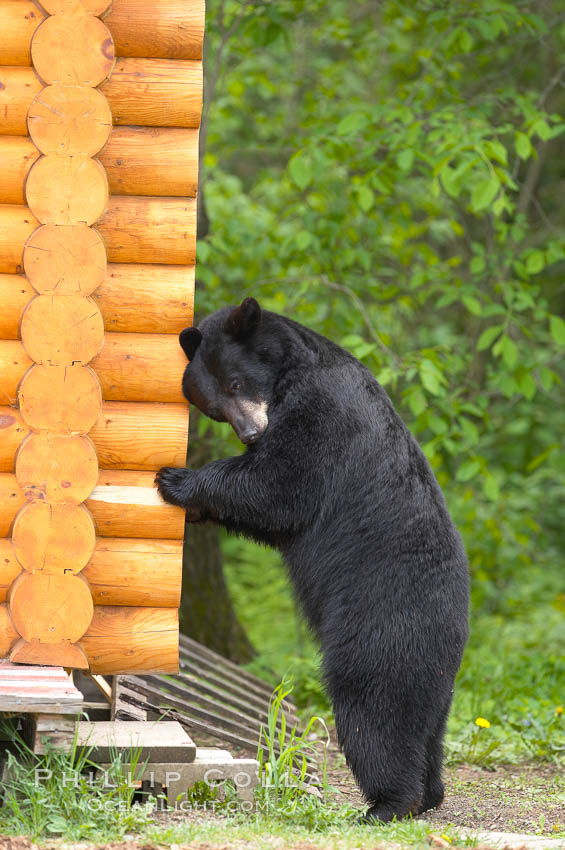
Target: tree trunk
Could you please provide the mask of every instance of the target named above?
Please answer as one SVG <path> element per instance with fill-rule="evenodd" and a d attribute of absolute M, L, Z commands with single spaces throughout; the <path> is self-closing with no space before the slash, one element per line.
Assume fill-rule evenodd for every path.
<path fill-rule="evenodd" d="M 256 653 L 236 615 L 223 572 L 223 560 L 218 526 L 211 522 L 199 523 L 186 523 L 183 556 L 182 596 L 179 614 L 181 631 L 211 649 L 236 662 L 243 663 L 251 660 Z M 190 442 L 189 465 L 196 469 L 212 459 L 210 441 L 202 437 Z M 191 427 L 195 433 L 198 414 L 193 408 L 191 412 Z"/>
<path fill-rule="evenodd" d="M 236 615 L 225 580 L 219 529 L 214 523 L 186 523 L 184 539 L 182 593 L 179 615 L 181 631 L 211 649 L 236 662 L 244 663 L 252 659 L 256 653 Z M 208 111 L 205 107 L 200 130 L 199 171 L 199 184 L 197 214 L 197 235 L 200 240 L 209 233 L 209 221 L 206 213 L 203 166 L 207 137 Z M 193 468 L 197 468 L 212 460 L 212 447 L 209 440 L 198 437 L 190 442 L 188 464 Z M 190 420 L 192 433 L 196 433 L 196 424 L 199 413 L 192 407 Z M 204 99 L 208 103 L 208 80 L 205 74 L 204 85 Z M 197 295 L 201 284 L 197 277 L 196 284 Z M 206 54 L 206 39 L 204 49 Z"/>

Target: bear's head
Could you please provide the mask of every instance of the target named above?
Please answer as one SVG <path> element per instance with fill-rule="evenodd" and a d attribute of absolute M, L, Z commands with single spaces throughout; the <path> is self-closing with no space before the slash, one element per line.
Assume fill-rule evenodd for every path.
<path fill-rule="evenodd" d="M 182 385 L 184 396 L 205 414 L 216 421 L 229 422 L 240 440 L 247 445 L 255 443 L 266 431 L 268 424 L 268 409 L 272 394 L 274 365 L 265 354 L 265 346 L 261 344 L 263 314 L 257 300 L 248 296 L 239 306 L 222 308 L 202 321 L 198 327 L 184 328 L 179 337 L 181 346 L 190 362 L 185 370 Z"/>

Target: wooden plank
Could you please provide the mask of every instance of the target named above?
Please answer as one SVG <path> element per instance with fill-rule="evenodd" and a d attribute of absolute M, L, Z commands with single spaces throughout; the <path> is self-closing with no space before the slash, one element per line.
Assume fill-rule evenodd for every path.
<path fill-rule="evenodd" d="M 92 559 L 82 573 L 89 584 L 95 604 L 160 607 L 178 607 L 180 602 L 182 571 L 182 541 L 168 540 L 158 540 L 98 538 Z"/>
<path fill-rule="evenodd" d="M 192 688 L 182 684 L 182 679 L 176 680 L 168 679 L 163 676 L 149 676 L 144 677 L 145 682 L 159 691 L 163 699 L 168 700 L 170 695 L 185 702 L 189 701 L 205 710 L 244 726 L 250 729 L 255 729 L 258 734 L 262 726 L 267 724 L 267 712 L 264 712 L 264 717 L 259 719 L 247 710 L 234 707 L 232 703 L 223 700 L 205 695 L 197 688 Z"/>
<path fill-rule="evenodd" d="M 76 714 L 80 712 L 83 702 L 82 694 L 74 687 L 71 677 L 61 668 L 24 667 L 5 662 L 0 662 L 0 712 L 13 712 L 24 713 L 50 710 Z"/>
<path fill-rule="evenodd" d="M 106 333 L 103 349 L 89 364 L 97 373 L 105 401 L 128 401 L 185 402 L 181 386 L 183 374 L 187 364 L 186 357 L 180 346 L 176 335 L 157 334 Z M 0 376 L 1 372 L 2 343 L 0 343 Z"/>
<path fill-rule="evenodd" d="M 167 678 L 166 682 L 173 682 L 180 695 L 181 691 L 185 693 L 200 694 L 211 697 L 227 704 L 256 719 L 266 723 L 268 719 L 268 713 L 269 699 L 264 699 L 263 707 L 259 707 L 257 703 L 237 696 L 209 683 L 205 678 L 201 678 L 182 672 L 176 676 Z M 286 722 L 291 725 L 298 725 L 298 720 L 294 715 L 285 710 Z M 277 726 L 281 725 L 280 717 L 277 721 Z"/>
<path fill-rule="evenodd" d="M 154 472 L 123 470 L 101 470 L 96 488 L 91 493 L 85 503 L 94 520 L 98 536 L 117 537 L 181 540 L 184 532 L 185 513 L 182 509 L 163 503 L 154 485 Z M 2 527 L 2 516 L 0 512 L 0 530 Z"/>
<path fill-rule="evenodd" d="M 193 700 L 182 699 L 151 687 L 143 678 L 127 675 L 123 683 L 132 690 L 147 696 L 151 705 L 158 707 L 162 710 L 169 707 L 176 711 L 180 711 L 191 717 L 214 724 L 218 727 L 242 736 L 249 740 L 254 738 L 256 730 L 247 722 L 247 718 L 243 717 L 238 720 L 226 717 L 224 713 L 220 713 L 217 708 L 204 709 Z"/>
<path fill-rule="evenodd" d="M 195 197 L 198 183 L 198 129 L 173 128 L 115 127 L 99 156 L 100 162 L 107 171 L 111 195 L 183 197 Z M 22 171 L 21 156 L 12 159 Z M 1 177 L 2 149 L 0 145 L 0 173 Z M 18 194 L 14 187 L 13 195 Z M 4 202 L 20 202 L 7 200 Z"/>
<path fill-rule="evenodd" d="M 122 682 L 123 677 L 118 675 L 113 677 L 111 709 L 111 720 L 130 720 L 147 721 L 149 718 L 149 713 L 144 709 L 139 706 L 135 706 L 124 701 L 123 695 L 128 689 L 125 688 Z M 138 695 L 141 702 L 146 702 L 147 698 L 142 695 Z"/>
<path fill-rule="evenodd" d="M 100 91 L 108 99 L 115 125 L 194 128 L 199 126 L 202 104 L 202 61 L 152 58 L 120 58 L 116 62 L 109 80 L 101 86 Z"/>
<path fill-rule="evenodd" d="M 166 710 L 166 718 L 177 720 L 191 735 L 197 732 L 202 732 L 227 743 L 257 752 L 257 742 L 253 737 L 248 737 L 242 734 L 238 734 L 220 725 L 216 725 L 212 722 L 193 715 L 187 711 L 183 711 L 170 708 Z M 147 707 L 159 714 L 163 713 L 157 702 L 150 698 L 145 704 L 141 699 L 141 695 L 134 695 L 134 691 L 127 691 L 124 695 L 124 700 L 134 706 Z M 279 751 L 275 745 L 275 752 Z"/>
<path fill-rule="evenodd" d="M 204 658 L 210 663 L 214 664 L 223 671 L 224 675 L 235 677 L 235 681 L 245 681 L 253 688 L 258 695 L 265 694 L 269 700 L 273 690 L 271 686 L 257 676 L 242 668 L 237 664 L 186 635 L 181 633 L 179 637 L 180 655 L 188 653 L 194 658 Z M 283 700 L 282 705 L 287 708 L 295 711 L 295 708 L 290 700 Z"/>
<path fill-rule="evenodd" d="M 115 263 L 159 263 L 193 265 L 196 259 L 196 200 L 191 198 L 155 198 L 131 196 L 114 196 L 109 199 L 107 210 L 96 225 L 105 243 L 108 261 Z"/>
<path fill-rule="evenodd" d="M 194 761 L 196 754 L 196 746 L 181 725 L 177 721 L 142 722 L 114 720 L 110 721 L 78 721 L 77 746 L 89 750 L 89 760 L 99 763 L 111 762 L 116 751 L 135 750 L 141 764 L 146 761 L 152 763 L 173 762 L 185 764 Z M 48 744 L 64 752 L 70 752 L 73 746 L 75 731 L 74 723 L 43 715 L 39 715 L 36 722 L 33 751 L 37 754 L 44 754 Z"/>
<path fill-rule="evenodd" d="M 169 58 L 198 60 L 202 58 L 202 46 L 204 34 L 204 0 L 193 0 L 188 4 L 182 0 L 114 0 L 109 13 L 105 18 L 105 22 L 112 34 L 115 43 L 117 55 L 122 57 Z"/>
<path fill-rule="evenodd" d="M 269 699 L 270 696 L 259 695 L 249 689 L 246 682 L 242 681 L 238 681 L 233 678 L 228 679 L 219 671 L 215 671 L 215 668 L 207 664 L 204 660 L 192 661 L 186 658 L 186 656 L 180 656 L 179 663 L 181 673 L 186 673 L 187 671 L 195 676 L 200 676 L 219 688 L 222 688 L 227 694 L 236 696 L 242 699 L 246 699 L 257 708 L 262 708 Z"/>
<path fill-rule="evenodd" d="M 176 672 L 178 668 L 178 610 L 174 608 L 162 608 L 111 606 L 95 606 L 92 623 L 79 642 L 87 655 L 91 672 L 111 675 L 130 670 L 142 672 Z"/>

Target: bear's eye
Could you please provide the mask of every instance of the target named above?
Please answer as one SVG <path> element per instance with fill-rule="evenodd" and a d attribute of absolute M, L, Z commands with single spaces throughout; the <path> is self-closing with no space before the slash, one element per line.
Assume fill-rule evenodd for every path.
<path fill-rule="evenodd" d="M 235 392 L 239 391 L 241 389 L 241 385 L 239 381 L 236 380 L 231 383 L 231 390 Z"/>

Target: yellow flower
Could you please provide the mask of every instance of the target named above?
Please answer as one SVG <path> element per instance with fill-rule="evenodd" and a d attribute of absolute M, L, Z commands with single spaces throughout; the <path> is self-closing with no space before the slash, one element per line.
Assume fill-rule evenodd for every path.
<path fill-rule="evenodd" d="M 478 717 L 477 719 L 476 717 L 475 723 L 478 727 L 483 728 L 490 728 L 490 722 L 486 719 L 482 717 Z"/>
<path fill-rule="evenodd" d="M 555 711 L 556 715 L 560 715 L 563 714 L 564 708 L 563 710 L 563 706 L 558 706 Z"/>

